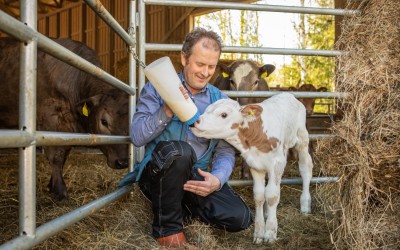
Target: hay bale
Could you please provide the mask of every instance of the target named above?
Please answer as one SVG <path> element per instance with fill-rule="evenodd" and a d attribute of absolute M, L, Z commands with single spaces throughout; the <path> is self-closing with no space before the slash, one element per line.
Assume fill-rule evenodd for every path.
<path fill-rule="evenodd" d="M 363 2 L 361 9 L 363 14 L 359 16 L 345 18 L 342 25 L 342 34 L 337 43 L 338 48 L 351 52 L 338 58 L 337 78 L 338 82 L 337 91 L 349 93 L 349 95 L 343 102 L 342 108 L 344 112 L 343 119 L 332 127 L 332 133 L 338 135 L 336 139 L 320 142 L 316 154 L 316 158 L 323 163 L 325 174 L 340 176 L 338 186 L 327 185 L 320 188 L 320 194 L 325 203 L 325 209 L 336 212 L 336 219 L 330 222 L 332 241 L 338 249 L 374 249 L 378 248 L 393 249 L 400 244 L 400 219 L 398 215 L 400 211 L 400 161 L 399 157 L 400 147 L 400 31 L 400 2 L 387 0 L 371 0 Z"/>

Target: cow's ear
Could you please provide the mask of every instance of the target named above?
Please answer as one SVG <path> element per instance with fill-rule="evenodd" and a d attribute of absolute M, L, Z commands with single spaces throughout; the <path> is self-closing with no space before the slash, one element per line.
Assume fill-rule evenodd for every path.
<path fill-rule="evenodd" d="M 83 100 L 76 104 L 76 110 L 79 115 L 85 117 L 89 117 L 94 109 L 94 107 L 98 105 L 100 101 L 100 99 L 102 95 L 97 95 Z"/>
<path fill-rule="evenodd" d="M 288 91 L 297 91 L 297 88 L 293 86 L 290 86 L 288 89 Z"/>
<path fill-rule="evenodd" d="M 223 64 L 219 64 L 220 70 L 221 70 L 221 74 L 223 77 L 224 78 L 229 78 L 231 73 L 230 70 L 231 69 L 227 66 Z"/>
<path fill-rule="evenodd" d="M 241 113 L 246 120 L 248 119 L 252 120 L 258 118 L 261 114 L 263 110 L 263 109 L 261 106 L 253 104 L 248 104 L 250 105 L 245 105 L 241 110 L 240 109 Z"/>
<path fill-rule="evenodd" d="M 275 69 L 275 66 L 270 64 L 267 64 L 263 65 L 263 66 L 259 68 L 259 77 L 264 78 L 265 78 L 271 74 Z"/>
<path fill-rule="evenodd" d="M 327 92 L 328 91 L 326 87 L 321 87 L 316 90 L 319 92 Z"/>

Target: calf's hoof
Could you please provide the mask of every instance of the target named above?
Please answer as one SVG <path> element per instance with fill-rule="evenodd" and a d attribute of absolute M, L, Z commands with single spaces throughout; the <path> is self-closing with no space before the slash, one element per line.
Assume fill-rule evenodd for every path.
<path fill-rule="evenodd" d="M 253 243 L 258 245 L 263 243 L 263 238 L 261 237 L 254 237 L 253 239 Z"/>
<path fill-rule="evenodd" d="M 274 230 L 266 230 L 265 234 L 264 235 L 264 242 L 271 243 L 275 242 L 277 239 L 277 232 Z"/>

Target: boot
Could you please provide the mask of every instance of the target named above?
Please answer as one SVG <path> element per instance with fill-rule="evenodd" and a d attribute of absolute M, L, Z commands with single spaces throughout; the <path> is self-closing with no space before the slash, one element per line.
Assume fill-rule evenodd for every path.
<path fill-rule="evenodd" d="M 185 236 L 182 231 L 179 233 L 175 234 L 164 237 L 158 238 L 159 245 L 168 248 L 178 248 L 183 247 L 189 249 L 195 249 L 197 248 L 193 245 L 189 244 L 186 240 Z"/>

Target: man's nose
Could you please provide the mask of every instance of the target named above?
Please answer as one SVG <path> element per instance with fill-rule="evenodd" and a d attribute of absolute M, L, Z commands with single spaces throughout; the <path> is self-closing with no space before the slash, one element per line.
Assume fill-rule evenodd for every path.
<path fill-rule="evenodd" d="M 208 77 L 209 73 L 208 67 L 203 67 L 202 72 L 202 74 L 206 77 Z"/>

